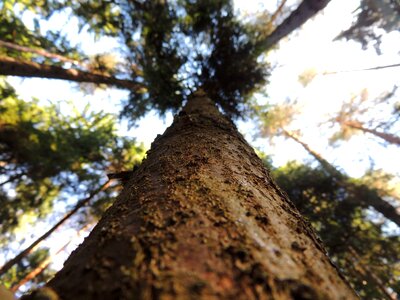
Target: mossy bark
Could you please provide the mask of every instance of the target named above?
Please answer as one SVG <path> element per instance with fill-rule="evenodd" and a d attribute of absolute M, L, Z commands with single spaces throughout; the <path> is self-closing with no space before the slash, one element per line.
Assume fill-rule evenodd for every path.
<path fill-rule="evenodd" d="M 63 268 L 47 286 L 55 291 L 61 299 L 334 299 L 353 299 L 357 297 L 329 260 L 321 243 L 308 223 L 303 219 L 290 201 L 275 184 L 259 158 L 238 132 L 233 123 L 222 115 L 211 101 L 198 92 L 175 118 L 173 123 L 162 136 L 157 137 L 141 166 L 137 169 L 119 197 L 85 241 L 70 257 Z"/>

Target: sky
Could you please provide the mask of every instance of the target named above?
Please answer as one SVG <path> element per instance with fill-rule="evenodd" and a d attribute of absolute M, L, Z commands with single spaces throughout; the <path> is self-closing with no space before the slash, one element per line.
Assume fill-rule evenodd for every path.
<path fill-rule="evenodd" d="M 326 125 L 320 125 L 339 109 L 343 101 L 349 100 L 352 95 L 359 94 L 362 89 L 367 88 L 371 99 L 386 90 L 390 90 L 398 81 L 400 73 L 397 68 L 374 71 L 340 73 L 336 75 L 322 75 L 323 71 L 354 70 L 388 64 L 399 63 L 398 43 L 400 36 L 398 32 L 387 36 L 382 44 L 383 55 L 377 55 L 373 49 L 362 50 L 360 45 L 354 42 L 332 41 L 342 30 L 348 28 L 354 18 L 352 13 L 359 5 L 359 0 L 333 0 L 322 13 L 304 25 L 301 29 L 279 43 L 279 49 L 270 53 L 267 59 L 273 64 L 278 66 L 271 75 L 269 84 L 266 89 L 268 96 L 258 95 L 257 99 L 262 103 L 279 103 L 288 98 L 297 100 L 301 105 L 301 113 L 289 129 L 302 129 L 303 140 L 332 163 L 343 169 L 351 176 L 358 177 L 363 175 L 370 162 L 370 155 L 374 158 L 377 167 L 399 175 L 400 164 L 393 159 L 398 156 L 398 148 L 391 146 L 385 148 L 375 140 L 363 135 L 359 135 L 335 148 L 329 147 L 328 138 L 332 130 Z M 67 82 L 56 80 L 30 79 L 22 79 L 14 77 L 9 80 L 16 88 L 22 97 L 27 100 L 36 97 L 44 101 L 61 102 L 72 98 L 78 107 L 90 103 L 94 109 L 103 110 L 117 114 L 120 108 L 115 103 L 127 96 L 127 92 L 113 88 L 96 92 L 94 95 L 82 95 Z M 239 129 L 252 145 L 273 156 L 274 165 L 279 166 L 290 160 L 310 160 L 307 154 L 298 144 L 278 138 L 272 146 L 266 139 L 254 139 L 254 124 L 250 121 L 237 123 Z M 159 119 L 155 113 L 150 113 L 146 118 L 142 119 L 137 127 L 128 129 L 125 122 L 119 129 L 120 134 L 132 136 L 149 147 L 157 134 L 162 134 L 172 121 L 172 115 L 168 114 L 165 119 Z M 106 39 L 94 43 L 93 37 L 83 31 L 79 40 L 83 49 L 89 53 L 94 54 L 99 50 L 112 52 L 116 46 L 114 41 Z M 243 14 L 250 14 L 264 8 L 267 2 L 272 12 L 277 6 L 277 1 L 235 0 L 235 7 Z M 318 75 L 305 89 L 298 81 L 298 76 L 307 69 L 315 69 Z M 64 16 L 58 16 L 57 20 L 52 20 L 47 26 L 63 26 L 72 32 L 76 29 L 77 25 L 74 20 L 69 20 Z M 48 241 L 47 245 L 60 245 L 75 234 L 74 230 L 70 230 Z M 61 268 L 62 262 L 77 244 L 81 242 L 81 238 L 75 240 L 69 247 L 68 252 L 59 256 L 54 267 Z M 29 23 L 31 18 L 28 14 L 24 20 Z M 33 239 L 27 238 L 25 245 Z"/>
<path fill-rule="evenodd" d="M 362 50 L 360 45 L 354 42 L 332 41 L 341 31 L 349 27 L 353 19 L 353 13 L 359 5 L 359 0 L 336 1 L 331 1 L 324 11 L 293 34 L 279 43 L 279 50 L 269 53 L 268 60 L 278 66 L 273 72 L 267 90 L 268 97 L 257 97 L 261 102 L 278 103 L 288 98 L 297 100 L 302 105 L 302 113 L 293 125 L 293 129 L 301 128 L 305 140 L 316 150 L 338 165 L 343 167 L 350 176 L 361 177 L 369 165 L 369 155 L 373 152 L 389 151 L 390 155 L 374 155 L 377 165 L 392 173 L 400 172 L 398 167 L 387 158 L 396 153 L 396 149 L 377 147 L 376 142 L 360 135 L 339 148 L 333 149 L 327 145 L 328 135 L 316 130 L 321 122 L 328 120 L 332 113 L 340 108 L 342 102 L 359 93 L 362 89 L 367 87 L 371 98 L 386 90 L 390 90 L 398 80 L 399 70 L 395 68 L 374 71 L 341 73 L 336 75 L 321 75 L 325 71 L 340 71 L 360 69 L 399 62 L 396 44 L 400 39 L 399 31 L 385 38 L 382 46 L 384 55 L 377 55 L 373 49 Z M 117 114 L 120 108 L 116 103 L 129 95 L 126 91 L 111 88 L 104 91 L 97 91 L 94 95 L 83 95 L 72 89 L 70 83 L 58 80 L 24 79 L 19 92 L 27 100 L 34 96 L 40 99 L 47 99 L 53 102 L 72 98 L 78 107 L 90 103 L 92 107 Z M 273 156 L 274 162 L 277 166 L 285 164 L 289 160 L 302 160 L 308 158 L 306 153 L 290 142 L 276 140 L 275 145 L 268 145 L 266 140 L 253 141 L 252 137 L 255 133 L 250 122 L 238 122 L 239 129 L 254 146 Z M 161 134 L 172 121 L 172 115 L 168 113 L 164 120 L 159 118 L 156 113 L 152 112 L 140 121 L 139 126 L 129 129 L 124 122 L 119 129 L 120 134 L 132 136 L 149 147 L 157 134 Z M 85 52 L 89 54 L 96 54 L 99 50 L 113 53 L 117 45 L 112 39 L 107 38 L 94 43 L 92 36 L 83 31 L 78 35 L 71 35 L 72 39 L 80 43 Z M 235 0 L 235 8 L 243 15 L 256 13 L 266 8 L 273 12 L 279 1 Z M 43 25 L 52 28 L 61 26 L 72 32 L 76 32 L 77 22 L 64 14 Z M 298 77 L 306 69 L 313 69 L 319 73 L 306 89 L 299 84 Z M 13 78 L 12 83 L 20 85 L 21 79 Z M 28 14 L 25 18 L 26 23 L 30 23 L 32 19 Z M 52 88 L 39 88 L 50 84 Z"/>
<path fill-rule="evenodd" d="M 400 37 L 398 32 L 386 38 L 382 44 L 384 55 L 378 56 L 374 49 L 362 50 L 360 45 L 354 42 L 338 41 L 333 42 L 334 38 L 343 30 L 349 27 L 353 19 L 352 12 L 359 6 L 359 1 L 351 0 L 349 1 L 332 1 L 321 14 L 304 25 L 300 31 L 296 32 L 286 40 L 280 42 L 278 51 L 272 52 L 269 58 L 280 66 L 273 71 L 267 90 L 268 98 L 262 100 L 272 103 L 283 102 L 286 98 L 295 99 L 303 106 L 301 116 L 292 124 L 291 129 L 301 129 L 303 133 L 303 140 L 329 160 L 343 167 L 349 175 L 356 177 L 362 176 L 369 164 L 368 155 L 375 154 L 376 164 L 389 172 L 395 173 L 399 172 L 399 165 L 394 164 L 391 158 L 398 153 L 396 147 L 383 148 L 377 147 L 377 143 L 364 136 L 357 137 L 336 149 L 330 149 L 327 144 L 327 129 L 318 125 L 329 118 L 333 112 L 339 110 L 343 101 L 349 100 L 352 95 L 359 94 L 363 88 L 367 88 L 371 99 L 386 90 L 391 90 L 394 85 L 398 83 L 400 73 L 397 68 L 386 69 L 378 71 L 351 72 L 334 75 L 320 75 L 325 71 L 353 70 L 395 63 L 399 63 L 398 44 Z M 254 143 L 266 152 L 274 154 L 274 161 L 276 165 L 282 165 L 292 159 L 303 159 L 307 155 L 299 146 L 287 141 L 277 142 L 274 148 L 270 148 L 262 139 Z M 314 68 L 319 74 L 305 89 L 298 81 L 298 77 L 304 70 Z M 246 8 L 246 4 L 252 2 L 240 0 L 241 7 Z M 382 151 L 390 153 L 384 156 L 380 155 Z"/>
<path fill-rule="evenodd" d="M 369 164 L 369 156 L 371 152 L 389 151 L 387 156 L 374 155 L 377 166 L 396 174 L 400 167 L 387 158 L 397 154 L 397 149 L 391 147 L 384 149 L 376 145 L 376 141 L 361 136 L 357 136 L 334 150 L 326 144 L 328 137 L 325 131 L 316 130 L 321 122 L 328 120 L 332 112 L 339 109 L 342 101 L 347 100 L 353 95 L 359 94 L 362 89 L 367 87 L 371 98 L 386 90 L 391 89 L 399 76 L 399 70 L 394 68 L 377 71 L 340 73 L 336 75 L 318 75 L 306 89 L 298 83 L 298 76 L 307 69 L 313 69 L 320 73 L 328 71 L 353 70 L 399 62 L 396 44 L 400 38 L 398 31 L 385 38 L 382 46 L 384 55 L 377 55 L 373 49 L 362 50 L 360 45 L 354 42 L 332 41 L 341 31 L 349 27 L 353 19 L 353 13 L 359 5 L 359 0 L 348 0 L 346 1 L 331 1 L 323 12 L 289 37 L 279 43 L 279 50 L 269 53 L 268 60 L 279 66 L 273 72 L 267 89 L 268 97 L 258 97 L 261 102 L 278 103 L 287 98 L 296 99 L 302 105 L 302 114 L 293 124 L 293 129 L 301 128 L 304 135 L 304 140 L 331 161 L 344 168 L 349 175 L 356 177 L 362 176 Z M 127 96 L 128 92 L 116 89 L 108 89 L 92 95 L 83 96 L 72 89 L 70 83 L 56 80 L 24 79 L 22 84 L 20 78 L 15 78 L 12 82 L 21 86 L 20 93 L 27 100 L 33 96 L 51 101 L 61 101 L 67 99 L 74 99 L 77 106 L 83 107 L 86 103 L 96 103 L 95 107 L 117 114 L 120 108 L 116 103 Z M 307 158 L 307 154 L 293 143 L 277 139 L 275 145 L 270 145 L 264 140 L 253 141 L 254 130 L 251 122 L 238 122 L 239 129 L 253 145 L 273 156 L 275 166 L 283 165 L 289 160 L 302 160 Z M 120 134 L 133 136 L 148 147 L 157 135 L 162 133 L 172 122 L 172 115 L 168 114 L 165 119 L 159 119 L 156 113 L 152 112 L 139 122 L 139 126 L 129 129 L 124 122 L 119 130 Z M 72 41 L 76 40 L 88 54 L 96 54 L 100 48 L 102 52 L 113 52 L 118 45 L 111 39 L 106 38 L 96 42 L 94 47 L 93 37 L 83 31 L 80 36 L 72 35 Z M 280 1 L 235 0 L 235 9 L 243 15 L 252 14 L 266 8 L 273 12 Z M 78 25 L 77 20 L 69 18 L 65 15 L 60 15 L 43 25 L 49 28 L 63 27 L 68 31 L 75 32 Z M 25 17 L 25 23 L 33 23 L 28 13 Z M 44 85 L 52 88 L 37 88 Z"/>

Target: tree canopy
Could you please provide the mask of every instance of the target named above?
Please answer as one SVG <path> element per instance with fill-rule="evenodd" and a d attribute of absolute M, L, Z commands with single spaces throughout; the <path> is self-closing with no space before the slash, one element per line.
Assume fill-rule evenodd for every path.
<path fill-rule="evenodd" d="M 268 161 L 278 183 L 317 230 L 328 249 L 331 257 L 361 296 L 369 299 L 389 297 L 400 292 L 399 279 L 400 239 L 393 229 L 398 223 L 399 194 L 390 184 L 398 174 L 387 174 L 373 168 L 362 177 L 351 176 L 314 150 L 302 140 L 302 127 L 296 127 L 296 116 L 301 113 L 301 106 L 289 98 L 286 102 L 275 103 L 268 98 L 270 77 L 280 68 L 271 62 L 274 53 L 279 51 L 279 42 L 323 10 L 330 1 L 307 0 L 290 3 L 282 1 L 273 9 L 267 9 L 256 15 L 241 17 L 230 0 L 151 1 L 131 0 L 105 1 L 58 1 L 4 0 L 0 5 L 0 76 L 0 106 L 0 244 L 9 260 L 28 244 L 17 236 L 35 222 L 45 222 L 47 230 L 67 212 L 77 207 L 80 211 L 71 215 L 78 231 L 84 224 L 93 223 L 112 202 L 117 190 L 124 181 L 124 172 L 131 173 L 144 156 L 145 146 L 120 133 L 125 121 L 134 128 L 141 118 L 154 111 L 162 116 L 178 112 L 191 94 L 201 87 L 226 115 L 234 120 L 251 120 L 256 128 L 250 135 L 265 140 L 289 139 L 302 146 L 320 165 L 316 167 L 314 161 L 291 163 L 279 167 Z M 398 144 L 398 126 L 399 108 L 397 88 L 393 88 L 370 100 L 366 90 L 344 102 L 341 108 L 326 118 L 324 125 L 332 141 L 342 140 L 344 144 L 357 133 L 376 137 L 388 147 Z M 94 102 L 82 106 L 73 99 L 58 103 L 51 99 L 25 99 L 11 83 L 12 77 L 59 79 L 73 82 L 76 91 L 96 96 L 99 90 L 115 88 L 127 91 L 120 102 L 112 99 L 109 105 L 117 107 L 118 115 L 108 113 Z M 350 39 L 361 43 L 365 49 L 372 42 L 380 52 L 381 41 L 387 32 L 399 31 L 400 14 L 398 1 L 361 0 L 351 27 L 341 33 L 337 30 L 338 39 Z M 6 285 L 10 288 L 53 255 L 42 245 L 14 265 L 4 276 Z M 112 53 L 98 49 L 92 53 L 80 45 L 80 35 L 93 37 L 94 41 L 111 41 L 119 47 Z M 300 74 L 301 88 L 306 89 L 317 82 L 320 75 L 316 70 Z M 55 19 L 64 17 L 76 25 L 73 32 L 49 26 Z M 53 272 L 49 268 L 34 279 L 39 284 L 49 278 Z M 119 182 L 106 189 L 100 188 L 107 180 L 106 173 L 110 180 L 117 178 Z M 52 89 L 52 81 L 47 81 L 48 89 Z M 280 89 L 286 89 L 284 81 Z"/>
<path fill-rule="evenodd" d="M 338 38 L 352 39 L 360 43 L 364 49 L 371 45 L 375 47 L 377 53 L 381 53 L 380 46 L 382 40 L 383 32 L 400 31 L 400 3 L 395 0 L 384 1 L 374 0 L 362 0 L 358 9 L 357 10 L 357 18 L 349 28 L 341 33 Z"/>
<path fill-rule="evenodd" d="M 390 288 L 399 293 L 399 287 L 396 275 L 399 271 L 398 258 L 400 243 L 399 235 L 385 235 L 383 224 L 374 222 L 368 217 L 368 211 L 359 206 L 359 195 L 344 187 L 333 180 L 330 174 L 325 171 L 322 167 L 312 168 L 308 166 L 290 163 L 284 167 L 274 170 L 274 174 L 279 186 L 284 189 L 303 215 L 307 217 L 316 229 L 324 242 L 332 258 L 363 298 L 385 298 L 389 294 L 386 289 Z"/>

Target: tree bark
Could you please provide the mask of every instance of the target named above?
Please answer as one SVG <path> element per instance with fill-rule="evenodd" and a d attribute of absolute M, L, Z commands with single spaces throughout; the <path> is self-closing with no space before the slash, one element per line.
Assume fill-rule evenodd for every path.
<path fill-rule="evenodd" d="M 74 69 L 64 69 L 62 67 L 44 64 L 39 64 L 34 62 L 17 60 L 9 57 L 0 56 L 0 75 L 30 77 L 67 80 L 78 82 L 87 82 L 97 84 L 105 84 L 114 86 L 119 88 L 131 90 L 138 90 L 144 88 L 144 85 L 130 80 L 125 80 L 96 73 L 92 73 Z"/>
<path fill-rule="evenodd" d="M 87 239 L 69 258 L 63 268 L 47 286 L 57 293 L 60 299 L 279 299 L 357 299 L 356 295 L 330 261 L 320 241 L 309 224 L 302 217 L 284 193 L 276 186 L 262 162 L 233 125 L 202 92 L 197 92 L 162 136 L 157 137 L 143 162 L 135 172 L 114 204 L 106 213 Z"/>
<path fill-rule="evenodd" d="M 276 44 L 283 38 L 301 26 L 312 17 L 316 15 L 319 11 L 325 8 L 330 1 L 331 0 L 303 0 L 296 10 L 295 10 L 268 36 L 264 39 L 257 43 L 257 48 L 260 49 L 260 52 L 267 50 Z"/>
<path fill-rule="evenodd" d="M 396 136 L 397 135 L 390 134 L 383 132 L 378 131 L 374 129 L 370 129 L 365 127 L 360 123 L 355 121 L 344 121 L 343 124 L 344 125 L 354 129 L 357 129 L 362 131 L 365 133 L 369 133 L 374 135 L 382 139 L 391 144 L 399 145 L 400 147 L 400 137 Z"/>
<path fill-rule="evenodd" d="M 305 150 L 319 162 L 325 171 L 338 181 L 338 183 L 349 191 L 356 195 L 362 205 L 373 207 L 376 211 L 380 212 L 383 216 L 390 220 L 400 227 L 400 215 L 395 207 L 380 197 L 375 191 L 371 191 L 369 187 L 365 185 L 358 185 L 349 181 L 347 177 L 339 171 L 319 154 L 315 151 L 310 148 L 306 143 L 302 141 L 294 134 L 285 130 L 283 130 L 284 135 L 300 144 Z"/>

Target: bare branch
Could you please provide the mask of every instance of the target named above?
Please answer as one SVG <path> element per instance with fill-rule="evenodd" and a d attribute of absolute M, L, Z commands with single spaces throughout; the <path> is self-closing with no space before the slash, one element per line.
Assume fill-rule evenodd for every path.
<path fill-rule="evenodd" d="M 118 78 L 97 73 L 93 73 L 82 71 L 75 69 L 65 69 L 61 67 L 44 64 L 39 64 L 34 62 L 17 60 L 9 57 L 0 57 L 0 75 L 43 78 L 68 80 L 78 82 L 88 82 L 96 84 L 105 84 L 114 86 L 120 88 L 131 90 L 138 90 L 146 87 L 145 85 L 131 80 L 118 79 Z"/>

